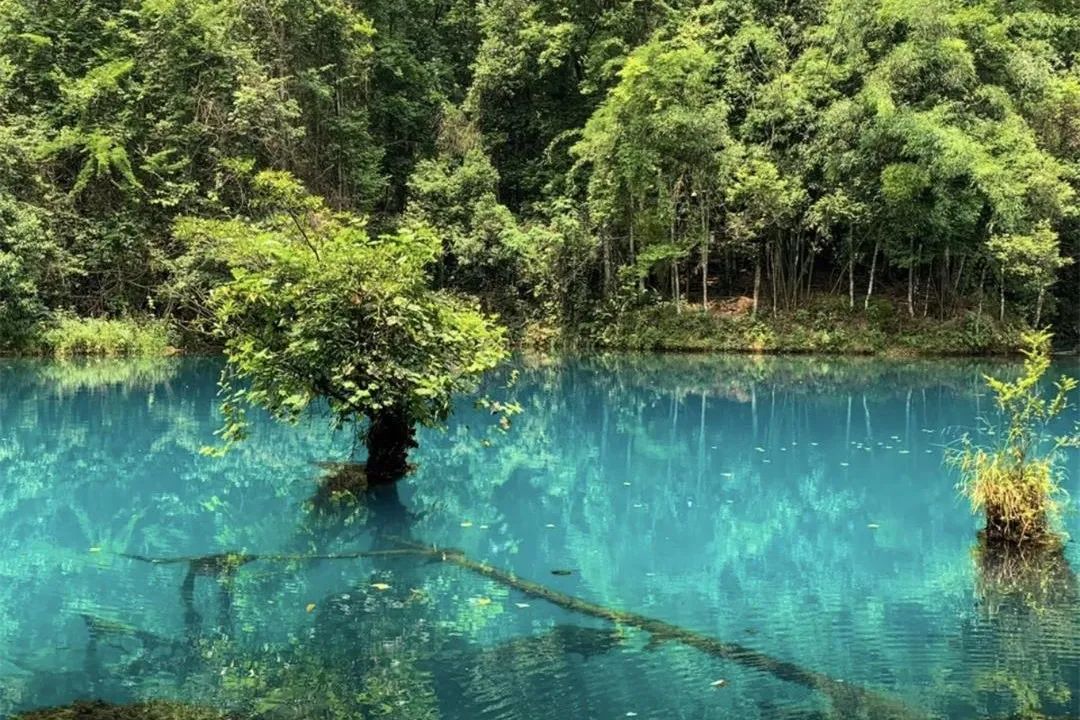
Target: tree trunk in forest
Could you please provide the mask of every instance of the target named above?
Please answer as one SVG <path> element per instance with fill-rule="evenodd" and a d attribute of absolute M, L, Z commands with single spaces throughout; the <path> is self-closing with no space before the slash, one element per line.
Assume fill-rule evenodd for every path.
<path fill-rule="evenodd" d="M 1041 288 L 1038 293 L 1034 323 L 1035 329 L 1039 328 L 1044 301 L 1045 293 L 1045 289 Z"/>
<path fill-rule="evenodd" d="M 681 315 L 681 296 L 679 278 L 679 267 L 677 261 L 673 260 L 672 265 L 672 276 L 674 299 L 675 299 L 676 313 Z"/>
<path fill-rule="evenodd" d="M 370 416 L 370 424 L 364 439 L 368 454 L 366 472 L 369 485 L 392 483 L 404 477 L 409 471 L 408 456 L 409 451 L 417 446 L 415 438 L 415 427 L 404 408 L 394 406 L 379 410 Z"/>
<path fill-rule="evenodd" d="M 854 267 L 855 261 L 853 243 L 853 239 L 849 232 L 849 266 L 848 270 L 849 290 L 849 309 L 854 310 L 855 294 Z"/>
<path fill-rule="evenodd" d="M 709 218 L 707 194 L 702 201 L 702 235 L 701 258 L 702 296 L 702 303 L 703 309 L 708 310 L 708 291 L 707 287 L 708 279 L 709 247 L 712 239 L 709 230 Z"/>
<path fill-rule="evenodd" d="M 770 260 L 770 272 L 772 296 L 771 298 L 772 308 L 772 314 L 774 318 L 777 313 L 779 275 L 781 271 L 781 266 L 779 254 L 779 242 L 772 249 L 772 256 Z"/>
<path fill-rule="evenodd" d="M 1004 272 L 1002 271 L 999 285 L 1000 291 L 999 321 L 1004 323 L 1005 307 L 1005 285 Z"/>
<path fill-rule="evenodd" d="M 987 266 L 984 264 L 980 278 L 978 292 L 979 297 L 977 314 L 976 317 L 976 335 L 979 332 L 984 302 L 984 288 L 985 278 L 987 270 Z"/>
<path fill-rule="evenodd" d="M 929 306 L 931 291 L 933 263 L 932 260 L 927 273 L 924 294 L 924 306 L 922 314 L 924 318 L 928 316 Z"/>
<path fill-rule="evenodd" d="M 634 223 L 635 201 L 631 197 L 631 215 L 629 223 L 629 246 L 630 262 L 631 266 L 636 265 L 636 250 L 634 230 Z M 644 281 L 644 277 L 637 273 L 637 279 L 638 290 L 644 292 L 645 288 Z"/>
<path fill-rule="evenodd" d="M 761 263 L 760 250 L 755 259 L 754 281 L 753 292 L 753 302 L 752 317 L 756 318 L 758 313 L 760 297 L 761 275 Z"/>
<path fill-rule="evenodd" d="M 701 263 L 702 287 L 702 305 L 704 309 L 708 310 L 708 264 L 709 260 L 708 249 L 708 243 L 703 243 Z"/>
<path fill-rule="evenodd" d="M 612 274 L 611 265 L 610 243 L 606 233 L 603 233 L 602 249 L 603 257 L 603 274 L 604 282 L 603 293 L 606 297 L 610 292 Z"/>
<path fill-rule="evenodd" d="M 914 298 L 915 290 L 914 286 L 915 282 L 915 268 L 914 241 L 912 240 L 909 245 L 909 263 L 908 286 L 907 301 L 909 314 L 910 318 L 915 316 L 915 300 Z"/>
<path fill-rule="evenodd" d="M 876 270 L 876 263 L 880 247 L 880 241 L 876 241 L 873 253 L 868 284 L 867 291 L 864 301 L 864 311 L 868 309 L 873 290 Z"/>

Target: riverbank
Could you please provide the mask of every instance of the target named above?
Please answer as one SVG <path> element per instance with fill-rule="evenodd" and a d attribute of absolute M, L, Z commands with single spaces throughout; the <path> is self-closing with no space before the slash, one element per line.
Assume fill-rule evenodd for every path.
<path fill-rule="evenodd" d="M 675 352 L 733 352 L 795 354 L 813 353 L 894 356 L 973 356 L 1015 354 L 1021 346 L 1021 337 L 1028 325 L 1008 318 L 1002 323 L 988 313 L 969 309 L 947 319 L 908 315 L 905 309 L 884 299 L 853 310 L 834 298 L 822 298 L 805 308 L 793 311 L 759 312 L 755 318 L 746 303 L 712 306 L 706 310 L 699 305 L 676 307 L 672 303 L 658 304 L 625 312 L 607 322 L 594 324 L 587 333 L 591 344 L 600 349 Z"/>
<path fill-rule="evenodd" d="M 904 306 L 884 298 L 871 304 L 870 308 L 850 310 L 841 298 L 820 297 L 803 309 L 779 313 L 763 312 L 753 317 L 745 298 L 712 305 L 707 311 L 699 305 L 654 304 L 596 319 L 575 333 L 563 332 L 549 325 L 531 324 L 517 334 L 517 346 L 544 351 L 561 348 L 625 351 L 786 354 L 824 354 L 899 357 L 980 356 L 1017 354 L 1022 335 L 1029 325 L 1008 317 L 1004 323 L 988 313 L 968 310 L 946 319 L 908 315 Z M 18 345 L 7 345 L 6 355 L 57 357 L 162 357 L 190 351 L 205 353 L 209 349 L 205 344 L 187 348 L 176 328 L 166 319 L 103 319 L 66 316 L 44 327 L 32 338 Z"/>

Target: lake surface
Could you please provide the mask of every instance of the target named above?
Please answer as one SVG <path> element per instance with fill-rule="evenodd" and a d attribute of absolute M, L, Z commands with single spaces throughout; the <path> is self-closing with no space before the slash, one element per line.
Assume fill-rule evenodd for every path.
<path fill-rule="evenodd" d="M 92 698 L 122 703 L 165 697 L 266 718 L 777 718 L 859 717 L 862 710 L 838 701 L 836 687 L 896 703 L 904 717 L 979 718 L 1034 713 L 1080 716 L 1080 595 L 1069 567 L 1080 568 L 1078 543 L 1067 543 L 1064 556 L 999 567 L 973 555 L 979 523 L 954 489 L 956 478 L 943 464 L 944 448 L 964 432 L 992 441 L 981 419 L 994 419 L 979 373 L 1016 371 L 1003 363 L 798 358 L 606 356 L 562 361 L 519 359 L 517 383 L 506 389 L 507 372 L 491 379 L 486 392 L 524 406 L 507 433 L 466 399 L 446 431 L 422 431 L 411 478 L 361 506 L 326 500 L 324 464 L 352 457 L 351 434 L 332 431 L 318 414 L 292 428 L 257 418 L 250 441 L 218 459 L 199 452 L 215 441 L 218 361 L 203 359 L 82 362 L 0 361 L 0 716 Z M 470 559 L 589 603 L 676 625 L 687 635 L 653 634 L 630 622 L 614 625 L 452 563 L 417 555 L 303 559 L 414 545 L 458 548 Z M 250 562 L 193 563 L 183 559 L 225 553 L 262 555 Z M 1067 455 L 1068 488 L 1079 497 L 1077 454 Z M 1080 538 L 1080 520 L 1072 513 L 1065 528 Z M 686 638 L 713 638 L 710 653 Z M 1073 407 L 1063 429 L 1080 418 Z M 1056 370 L 1080 372 L 1073 361 Z"/>

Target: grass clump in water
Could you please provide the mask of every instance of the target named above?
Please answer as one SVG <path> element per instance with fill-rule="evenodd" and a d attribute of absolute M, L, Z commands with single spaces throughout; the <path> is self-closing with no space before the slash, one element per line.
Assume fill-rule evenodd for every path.
<path fill-rule="evenodd" d="M 165 321 L 151 320 L 84 318 L 65 316 L 43 332 L 42 339 L 45 350 L 58 357 L 85 356 L 160 356 L 170 354 L 173 350 L 170 344 L 169 326 Z"/>
<path fill-rule="evenodd" d="M 1052 528 L 1061 513 L 1066 497 L 1060 482 L 1061 471 L 1057 464 L 1058 452 L 1063 447 L 1080 445 L 1080 432 L 1047 441 L 1045 428 L 1068 407 L 1068 394 L 1077 387 L 1077 380 L 1065 376 L 1054 383 L 1055 393 L 1045 397 L 1039 385 L 1050 366 L 1050 334 L 1043 332 L 1025 334 L 1024 366 L 1022 376 L 1012 382 L 987 376 L 986 381 L 1007 424 L 1000 443 L 994 447 L 978 447 L 966 436 L 960 448 L 952 453 L 949 460 L 961 473 L 959 489 L 970 501 L 974 511 L 984 513 L 986 518 L 985 538 L 989 543 L 1004 542 L 1015 544 L 1057 542 L 1059 538 Z"/>

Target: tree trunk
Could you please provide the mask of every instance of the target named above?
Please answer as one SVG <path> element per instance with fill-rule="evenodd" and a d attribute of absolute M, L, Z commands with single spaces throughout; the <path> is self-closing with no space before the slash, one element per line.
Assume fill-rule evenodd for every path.
<path fill-rule="evenodd" d="M 1041 288 L 1038 293 L 1034 323 L 1035 328 L 1038 329 L 1040 323 L 1045 294 L 1045 289 Z"/>
<path fill-rule="evenodd" d="M 409 472 L 408 452 L 417 445 L 415 438 L 415 427 L 404 408 L 394 406 L 377 411 L 369 417 L 370 424 L 364 439 L 368 452 L 366 468 L 367 478 L 370 485 L 375 485 L 396 482 Z"/>
<path fill-rule="evenodd" d="M 703 309 L 708 310 L 708 292 L 707 288 L 708 278 L 709 248 L 711 237 L 709 231 L 709 225 L 708 200 L 706 195 L 702 202 L 702 236 L 701 259 L 702 295 L 702 303 Z"/>
<path fill-rule="evenodd" d="M 753 302 L 752 317 L 756 318 L 759 310 L 761 279 L 761 256 L 760 249 L 755 259 L 754 281 L 753 292 Z"/>
<path fill-rule="evenodd" d="M 672 275 L 674 299 L 675 299 L 676 313 L 681 315 L 681 296 L 679 278 L 679 268 L 677 260 L 673 260 L 672 265 Z"/>
<path fill-rule="evenodd" d="M 870 300 L 872 295 L 874 284 L 876 268 L 876 263 L 880 247 L 880 241 L 876 241 L 873 253 L 867 291 L 864 302 L 864 310 L 868 310 Z"/>
<path fill-rule="evenodd" d="M 854 267 L 855 259 L 854 254 L 853 239 L 849 230 L 849 270 L 848 274 L 849 284 L 849 309 L 854 310 L 855 294 Z"/>
<path fill-rule="evenodd" d="M 1005 308 L 1005 288 L 1004 273 L 1002 271 L 999 285 L 1000 291 L 999 322 L 1004 322 Z"/>
<path fill-rule="evenodd" d="M 602 249 L 603 257 L 603 280 L 604 284 L 603 291 L 606 297 L 610 292 L 612 276 L 610 244 L 607 233 L 603 233 Z"/>
<path fill-rule="evenodd" d="M 915 290 L 914 286 L 915 282 L 915 267 L 914 242 L 909 243 L 909 263 L 908 286 L 907 301 L 909 314 L 910 318 L 915 316 L 915 311 L 914 298 Z"/>
<path fill-rule="evenodd" d="M 978 307 L 976 318 L 976 335 L 979 332 L 983 310 L 984 298 L 984 286 L 987 266 L 984 264 L 980 278 L 978 293 L 979 296 Z"/>
<path fill-rule="evenodd" d="M 708 249 L 708 243 L 704 242 L 702 249 L 701 269 L 702 279 L 702 301 L 703 309 L 708 309 L 708 291 L 707 287 L 708 281 L 708 264 L 709 260 Z"/>

